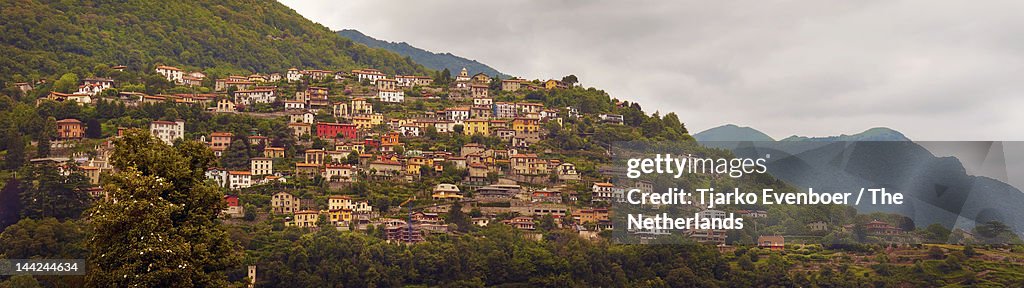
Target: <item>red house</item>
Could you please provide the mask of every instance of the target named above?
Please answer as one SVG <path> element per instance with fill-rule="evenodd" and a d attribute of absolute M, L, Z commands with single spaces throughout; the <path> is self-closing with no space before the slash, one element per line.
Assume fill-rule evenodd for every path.
<path fill-rule="evenodd" d="M 239 203 L 238 196 L 234 195 L 225 195 L 224 198 L 225 202 L 226 202 L 228 207 L 235 207 L 239 206 Z"/>
<path fill-rule="evenodd" d="M 317 123 L 316 130 L 317 136 L 321 138 L 336 138 L 340 134 L 347 139 L 351 139 L 356 137 L 357 129 L 356 124 L 330 123 L 321 122 Z"/>

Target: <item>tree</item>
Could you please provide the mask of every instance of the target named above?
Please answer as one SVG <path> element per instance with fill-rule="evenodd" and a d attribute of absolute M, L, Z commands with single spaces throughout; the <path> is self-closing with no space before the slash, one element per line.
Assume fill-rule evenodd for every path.
<path fill-rule="evenodd" d="M 964 253 L 965 257 L 970 258 L 976 256 L 977 254 L 973 245 L 971 244 L 966 244 L 963 249 L 963 255 Z"/>
<path fill-rule="evenodd" d="M 0 231 L 3 231 L 6 227 L 20 221 L 21 206 L 20 195 L 23 191 L 20 182 L 17 178 L 11 178 L 6 183 L 0 192 Z"/>
<path fill-rule="evenodd" d="M 556 228 L 556 224 L 552 215 L 548 214 L 545 214 L 540 218 L 538 223 L 537 228 L 543 231 L 550 231 L 555 229 Z"/>
<path fill-rule="evenodd" d="M 1019 244 L 1021 240 L 1010 227 L 1003 223 L 998 221 L 990 221 L 976 226 L 974 230 L 984 243 L 995 244 Z"/>
<path fill-rule="evenodd" d="M 54 82 L 53 89 L 54 91 L 64 93 L 71 93 L 77 91 L 79 79 L 77 75 L 73 73 L 64 73 L 58 80 Z"/>
<path fill-rule="evenodd" d="M 451 206 L 447 215 L 447 221 L 456 225 L 457 230 L 461 232 L 468 232 L 471 227 L 471 222 L 468 218 L 465 213 L 462 212 L 462 206 L 460 201 L 455 201 Z"/>
<path fill-rule="evenodd" d="M 157 286 L 194 287 L 219 287 L 228 286 L 225 270 L 240 265 L 237 245 L 230 241 L 226 232 L 218 225 L 217 217 L 225 205 L 217 187 L 205 181 L 204 173 L 214 160 L 214 155 L 204 144 L 189 140 L 180 142 L 177 146 L 171 147 L 152 137 L 146 131 L 132 130 L 116 141 L 111 162 L 118 172 L 111 175 L 106 189 L 116 201 L 96 205 L 89 220 L 95 234 L 90 243 L 90 273 L 88 277 L 89 286 L 100 287 Z"/>
<path fill-rule="evenodd" d="M 950 236 L 951 230 L 940 224 L 936 223 L 931 224 L 925 228 L 925 238 L 934 242 L 940 243 L 944 243 L 948 241 Z"/>
<path fill-rule="evenodd" d="M 5 156 L 4 157 L 4 168 L 10 170 L 16 170 L 20 168 L 25 161 L 26 155 L 25 146 L 25 142 L 22 136 L 13 131 L 9 131 L 6 144 L 8 148 Z"/>
<path fill-rule="evenodd" d="M 750 253 L 748 253 L 739 257 L 738 262 L 739 267 L 744 270 L 747 271 L 753 271 L 756 269 L 751 258 Z"/>
<path fill-rule="evenodd" d="M 51 116 L 45 121 L 43 127 L 39 132 L 37 136 L 37 150 L 36 157 L 40 157 L 42 158 L 49 157 L 50 153 L 50 142 L 51 138 L 55 136 L 57 127 L 55 118 Z"/>
<path fill-rule="evenodd" d="M 569 76 L 564 76 L 561 81 L 567 85 L 569 86 L 573 86 L 578 83 L 578 79 L 577 76 L 573 75 L 567 75 Z"/>
<path fill-rule="evenodd" d="M 6 258 L 17 259 L 31 259 L 35 258 L 52 259 L 79 259 L 86 257 L 86 251 L 83 245 L 86 238 L 86 234 L 82 227 L 81 223 L 71 220 L 61 222 L 54 218 L 47 218 L 39 220 L 25 218 L 4 230 L 0 237 L 0 242 L 5 244 L 0 246 L 0 254 Z"/>
<path fill-rule="evenodd" d="M 86 129 L 85 133 L 87 138 L 96 139 L 102 138 L 102 126 L 99 120 L 95 118 L 91 118 L 86 121 Z"/>
<path fill-rule="evenodd" d="M 78 218 L 81 213 L 86 209 L 89 203 L 89 195 L 83 190 L 89 186 L 89 179 L 75 166 L 70 167 L 71 173 L 63 176 L 55 163 L 41 163 L 27 166 L 23 170 L 22 192 L 20 197 L 21 201 L 23 218 L 41 219 L 49 217 L 60 219 Z"/>
<path fill-rule="evenodd" d="M 176 119 L 180 119 L 180 116 L 178 110 L 173 107 L 169 107 L 165 109 L 163 117 L 161 117 L 162 120 L 171 121 L 175 121 Z"/>
<path fill-rule="evenodd" d="M 450 84 L 451 80 L 451 71 L 447 68 L 446 68 L 439 72 L 437 79 L 435 79 L 435 82 L 437 82 L 440 84 L 445 85 Z"/>
<path fill-rule="evenodd" d="M 0 283 L 0 288 L 30 288 L 43 287 L 33 276 L 29 275 L 15 275 L 4 281 Z"/>
<path fill-rule="evenodd" d="M 243 219 L 247 221 L 252 221 L 256 220 L 257 216 L 256 212 L 256 208 L 255 206 L 250 204 L 246 204 L 244 207 L 245 211 L 244 212 L 244 217 Z"/>
<path fill-rule="evenodd" d="M 359 155 L 355 151 L 351 151 L 347 156 L 344 164 L 357 165 L 359 162 Z"/>
<path fill-rule="evenodd" d="M 248 168 L 250 165 L 250 156 L 248 146 L 245 141 L 238 139 L 240 140 L 234 140 L 224 152 L 223 156 L 221 159 L 221 166 L 228 169 L 239 169 Z"/>

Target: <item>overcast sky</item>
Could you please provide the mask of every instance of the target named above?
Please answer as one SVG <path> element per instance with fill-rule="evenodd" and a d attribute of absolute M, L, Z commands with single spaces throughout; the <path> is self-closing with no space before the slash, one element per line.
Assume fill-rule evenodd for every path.
<path fill-rule="evenodd" d="M 1024 16 L 1024 1 L 646 1 L 506 1 L 283 0 L 299 13 L 334 30 L 355 29 L 381 40 L 405 42 L 435 52 L 448 52 L 485 63 L 502 72 L 530 79 L 556 79 L 575 73 L 584 85 L 602 89 L 619 99 L 639 102 L 646 111 L 676 112 L 693 133 L 728 123 L 753 127 L 779 139 L 790 135 L 819 136 L 857 133 L 878 125 L 893 128 L 916 140 L 1024 140 L 1024 96 Z"/>

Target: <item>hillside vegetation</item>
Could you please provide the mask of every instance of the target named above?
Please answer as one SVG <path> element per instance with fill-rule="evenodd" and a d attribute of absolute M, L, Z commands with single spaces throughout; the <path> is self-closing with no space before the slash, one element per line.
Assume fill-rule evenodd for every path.
<path fill-rule="evenodd" d="M 389 73 L 420 74 L 428 70 L 410 59 L 382 49 L 369 48 L 339 36 L 325 27 L 304 18 L 293 10 L 275 1 L 247 1 L 241 0 L 203 1 L 57 1 L 12 0 L 0 2 L 0 21 L 4 28 L 0 36 L 0 81 L 29 81 L 71 71 L 78 74 L 99 64 L 127 66 L 131 69 L 148 70 L 154 62 L 193 69 L 217 68 L 225 72 L 248 72 L 283 71 L 291 67 L 325 69 L 343 69 L 373 67 Z"/>

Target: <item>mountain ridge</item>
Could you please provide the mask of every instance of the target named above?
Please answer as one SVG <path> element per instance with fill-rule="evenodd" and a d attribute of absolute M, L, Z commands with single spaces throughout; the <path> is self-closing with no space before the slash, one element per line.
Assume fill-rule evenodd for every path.
<path fill-rule="evenodd" d="M 728 124 L 704 130 L 692 136 L 700 142 L 715 141 L 774 141 L 776 140 L 762 132 L 750 127 L 744 126 L 739 126 L 732 124 Z"/>
<path fill-rule="evenodd" d="M 354 29 L 343 29 L 336 32 L 341 36 L 372 48 L 381 48 L 410 58 L 414 61 L 427 67 L 439 71 L 447 68 L 452 74 L 457 73 L 464 67 L 468 70 L 469 74 L 483 73 L 493 77 L 497 75 L 502 78 L 510 78 L 510 76 L 476 60 L 469 59 L 455 55 L 449 52 L 438 53 L 416 47 L 406 42 L 393 42 L 374 38 Z"/>
<path fill-rule="evenodd" d="M 890 128 L 884 127 L 874 127 L 855 134 L 843 134 L 832 136 L 825 136 L 813 137 L 793 135 L 779 140 L 776 140 L 764 133 L 754 128 L 746 126 L 740 126 L 733 124 L 726 124 L 699 132 L 692 136 L 700 142 L 719 141 L 780 141 L 833 142 L 856 141 L 912 141 L 900 132 Z"/>

